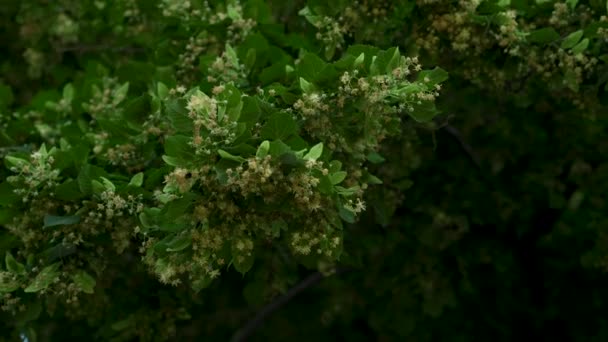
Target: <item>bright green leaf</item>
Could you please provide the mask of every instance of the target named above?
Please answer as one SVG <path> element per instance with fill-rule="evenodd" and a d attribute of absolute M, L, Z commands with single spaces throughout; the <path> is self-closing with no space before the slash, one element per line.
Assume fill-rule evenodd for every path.
<path fill-rule="evenodd" d="M 231 160 L 237 162 L 242 163 L 246 161 L 246 159 L 242 157 L 233 155 L 221 149 L 219 149 L 218 152 L 221 157 L 225 159 Z"/>
<path fill-rule="evenodd" d="M 587 38 L 585 38 L 572 48 L 572 53 L 576 55 L 577 54 L 581 53 L 586 50 L 589 44 L 589 39 Z"/>
<path fill-rule="evenodd" d="M 167 86 L 163 83 L 162 82 L 158 82 L 157 85 L 157 93 L 160 99 L 163 100 L 169 95 L 169 90 Z"/>
<path fill-rule="evenodd" d="M 55 279 L 59 274 L 58 269 L 59 271 L 60 263 L 58 262 L 45 267 L 41 271 L 24 291 L 27 293 L 33 293 L 38 292 L 45 289 L 53 283 Z"/>
<path fill-rule="evenodd" d="M 562 42 L 561 47 L 563 49 L 569 49 L 575 46 L 581 39 L 583 35 L 583 30 L 579 30 L 569 34 Z"/>
<path fill-rule="evenodd" d="M 264 140 L 260 145 L 257 150 L 256 155 L 257 158 L 264 158 L 268 155 L 270 148 L 270 143 L 268 140 Z"/>
<path fill-rule="evenodd" d="M 339 171 L 329 175 L 330 180 L 333 185 L 339 184 L 340 183 L 346 178 L 347 174 L 347 172 L 343 171 Z"/>
<path fill-rule="evenodd" d="M 307 160 L 311 160 L 315 161 L 321 157 L 323 150 L 323 144 L 322 142 L 313 146 L 306 155 L 304 155 L 303 159 Z"/>
<path fill-rule="evenodd" d="M 128 185 L 131 186 L 137 187 L 141 187 L 142 186 L 144 177 L 144 173 L 142 172 L 140 172 L 138 173 L 132 177 Z"/>
<path fill-rule="evenodd" d="M 100 177 L 102 183 L 106 190 L 111 191 L 115 191 L 116 189 L 115 185 L 108 179 L 104 177 Z"/>
<path fill-rule="evenodd" d="M 313 92 L 314 92 L 315 89 L 313 85 L 309 82 L 304 79 L 305 78 L 300 77 L 299 79 L 300 87 L 302 90 L 304 94 L 309 94 Z"/>

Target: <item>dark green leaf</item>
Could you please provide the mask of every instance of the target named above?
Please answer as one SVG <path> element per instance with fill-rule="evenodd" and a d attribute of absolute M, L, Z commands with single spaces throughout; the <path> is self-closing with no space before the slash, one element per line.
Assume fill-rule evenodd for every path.
<path fill-rule="evenodd" d="M 182 234 L 177 236 L 168 243 L 167 244 L 166 252 L 176 252 L 181 251 L 187 248 L 191 245 L 192 241 L 191 235 L 187 234 Z"/>
<path fill-rule="evenodd" d="M 297 127 L 296 123 L 290 114 L 284 113 L 274 113 L 269 119 L 263 127 L 261 132 L 261 136 L 263 139 L 272 140 L 279 139 L 283 140 L 293 134 L 296 133 Z"/>
<path fill-rule="evenodd" d="M 90 275 L 86 272 L 81 270 L 75 273 L 72 277 L 74 283 L 79 289 L 85 293 L 89 294 L 93 294 L 96 283 L 96 280 Z"/>
<path fill-rule="evenodd" d="M 438 67 L 437 67 L 432 70 L 425 70 L 421 71 L 418 75 L 418 81 L 423 83 L 429 88 L 433 88 L 434 86 L 443 82 L 448 79 L 448 73 L 444 70 Z"/>
<path fill-rule="evenodd" d="M 543 28 L 532 31 L 528 36 L 527 39 L 530 42 L 543 44 L 550 43 L 559 39 L 560 35 L 551 27 L 546 27 L 548 28 Z"/>
<path fill-rule="evenodd" d="M 68 225 L 75 224 L 81 221 L 79 216 L 60 216 L 46 215 L 44 218 L 44 228 L 46 228 L 61 225 Z"/>

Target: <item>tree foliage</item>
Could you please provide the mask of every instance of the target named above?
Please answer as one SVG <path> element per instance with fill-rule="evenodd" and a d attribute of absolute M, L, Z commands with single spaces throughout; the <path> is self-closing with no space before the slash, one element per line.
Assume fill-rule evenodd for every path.
<path fill-rule="evenodd" d="M 0 5 L 0 69 L 0 257 L 0 340 L 48 341 L 75 337 L 99 340 L 227 340 L 258 313 L 252 340 L 370 340 L 461 341 L 553 336 L 578 341 L 608 339 L 608 325 L 603 317 L 608 250 L 606 242 L 606 103 L 608 87 L 608 4 L 602 1 L 462 0 L 351 1 L 173 0 L 52 1 L 26 0 Z M 262 307 L 288 297 L 292 301 L 271 317 Z M 302 281 L 312 287 L 292 298 Z"/>

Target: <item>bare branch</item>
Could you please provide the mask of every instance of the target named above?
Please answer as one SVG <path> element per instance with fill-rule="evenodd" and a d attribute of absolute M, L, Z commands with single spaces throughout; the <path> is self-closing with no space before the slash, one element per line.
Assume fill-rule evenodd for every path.
<path fill-rule="evenodd" d="M 287 303 L 298 294 L 310 287 L 314 286 L 324 278 L 324 274 L 320 272 L 315 272 L 304 279 L 286 293 L 267 305 L 257 313 L 255 317 L 233 335 L 231 342 L 241 342 L 246 340 L 257 328 L 263 324 L 267 317 Z M 333 275 L 345 272 L 347 269 L 339 269 L 330 274 Z"/>
<path fill-rule="evenodd" d="M 481 163 L 479 157 L 468 143 L 464 141 L 458 129 L 453 126 L 449 124 L 445 124 L 444 128 L 451 136 L 459 142 L 462 148 L 476 166 L 477 168 L 481 169 Z"/>

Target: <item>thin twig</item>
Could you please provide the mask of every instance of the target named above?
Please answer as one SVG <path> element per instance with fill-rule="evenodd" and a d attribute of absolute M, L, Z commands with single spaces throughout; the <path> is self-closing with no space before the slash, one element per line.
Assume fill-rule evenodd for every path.
<path fill-rule="evenodd" d="M 255 317 L 233 335 L 231 342 L 239 342 L 246 341 L 256 329 L 263 324 L 267 317 L 287 303 L 294 297 L 308 288 L 313 286 L 319 282 L 325 277 L 323 273 L 319 272 L 315 272 L 307 277 L 291 289 L 286 293 L 267 305 L 257 313 Z M 332 275 L 338 274 L 347 271 L 344 269 L 337 269 Z"/>
<path fill-rule="evenodd" d="M 464 141 L 458 129 L 453 126 L 449 124 L 445 124 L 444 128 L 450 135 L 459 142 L 462 148 L 466 153 L 479 170 L 481 168 L 481 163 L 479 157 L 468 143 Z"/>

